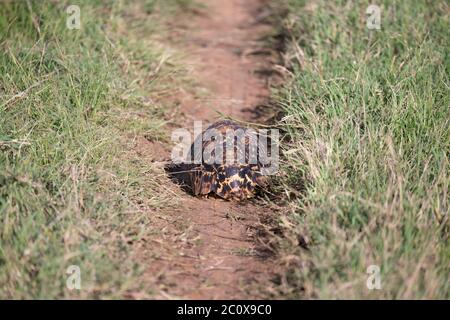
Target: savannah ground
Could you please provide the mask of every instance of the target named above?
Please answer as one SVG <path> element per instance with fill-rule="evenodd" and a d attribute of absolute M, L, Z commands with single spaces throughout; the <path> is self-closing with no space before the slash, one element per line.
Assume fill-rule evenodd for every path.
<path fill-rule="evenodd" d="M 450 299 L 450 258 L 448 208 L 449 164 L 449 7 L 446 1 L 381 1 L 381 30 L 369 30 L 366 25 L 368 1 L 233 0 L 227 1 L 76 1 L 81 10 L 81 30 L 66 28 L 68 1 L 1 1 L 0 6 L 0 298 L 166 298 L 435 298 Z M 272 180 L 270 189 L 248 203 L 237 204 L 214 199 L 195 199 L 172 183 L 163 168 L 170 158 L 172 129 L 182 127 L 190 129 L 194 120 L 214 121 L 221 116 L 216 110 L 235 119 L 278 127 L 282 132 L 282 161 L 279 174 Z M 81 269 L 81 290 L 67 289 L 67 268 L 73 264 Z M 380 267 L 381 290 L 369 290 L 366 285 L 369 265 Z"/>

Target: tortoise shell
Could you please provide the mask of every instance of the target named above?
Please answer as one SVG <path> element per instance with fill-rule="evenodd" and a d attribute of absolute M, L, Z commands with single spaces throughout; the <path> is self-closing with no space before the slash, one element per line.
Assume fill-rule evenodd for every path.
<path fill-rule="evenodd" d="M 192 164 L 189 169 L 187 183 L 189 187 L 194 195 L 206 195 L 212 192 L 223 199 L 240 201 L 254 196 L 255 188 L 265 186 L 267 182 L 265 177 L 261 174 L 260 165 L 258 162 L 258 155 L 257 136 L 255 132 L 250 129 L 244 128 L 233 122 L 228 120 L 223 120 L 210 125 L 196 140 L 192 145 L 190 151 L 191 160 L 201 160 L 201 164 Z M 196 145 L 202 148 L 194 149 Z"/>

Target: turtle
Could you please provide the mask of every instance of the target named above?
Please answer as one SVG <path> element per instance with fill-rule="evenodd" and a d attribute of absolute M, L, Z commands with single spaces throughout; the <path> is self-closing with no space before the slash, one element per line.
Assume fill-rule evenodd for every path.
<path fill-rule="evenodd" d="M 259 187 L 264 187 L 268 184 L 267 177 L 261 173 L 261 166 L 258 162 L 258 153 L 259 149 L 256 143 L 252 143 L 257 136 L 249 134 L 249 129 L 245 128 L 230 120 L 221 120 L 212 124 L 196 138 L 190 149 L 189 157 L 192 162 L 195 159 L 199 159 L 201 163 L 182 164 L 181 168 L 185 175 L 183 180 L 185 184 L 195 196 L 206 196 L 213 194 L 226 200 L 240 201 L 251 198 L 255 195 L 255 189 Z M 202 146 L 197 150 L 195 150 L 195 146 Z M 205 153 L 211 156 L 205 158 Z M 216 151 L 220 152 L 216 157 Z M 252 154 L 257 157 L 251 157 Z"/>

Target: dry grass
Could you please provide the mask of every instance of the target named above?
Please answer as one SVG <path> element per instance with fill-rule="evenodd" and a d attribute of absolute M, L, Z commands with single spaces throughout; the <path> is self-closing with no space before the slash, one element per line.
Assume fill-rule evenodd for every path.
<path fill-rule="evenodd" d="M 0 298 L 110 298 L 127 296 L 131 293 L 147 296 L 152 294 L 152 288 L 138 280 L 142 267 L 131 259 L 135 245 L 149 234 L 159 231 L 152 226 L 152 212 L 176 204 L 171 191 L 161 187 L 165 182 L 161 163 L 148 161 L 135 153 L 135 138 L 144 136 L 156 142 L 167 139 L 163 126 L 169 118 L 167 106 L 162 106 L 158 101 L 173 90 L 182 71 L 178 65 L 175 53 L 157 40 L 164 36 L 161 23 L 188 1 L 136 1 L 131 4 L 125 1 L 78 1 L 81 11 L 81 30 L 70 30 L 65 27 L 67 1 L 9 1 L 0 3 L 0 44 L 2 53 L 0 62 Z M 72 264 L 81 268 L 82 290 L 69 291 L 66 287 L 66 268 Z"/>
<path fill-rule="evenodd" d="M 287 37 L 286 65 L 292 71 L 292 79 L 278 99 L 285 113 L 280 125 L 286 132 L 283 175 L 279 182 L 281 191 L 287 194 L 291 213 L 281 222 L 287 238 L 280 243 L 281 262 L 288 270 L 282 277 L 282 295 L 295 298 L 329 298 L 450 299 L 450 259 L 448 205 L 449 167 L 449 111 L 448 6 L 445 2 L 419 1 L 410 2 L 384 1 L 382 5 L 382 28 L 379 32 L 366 29 L 364 12 L 370 1 L 314 1 L 307 4 L 294 0 L 284 2 L 289 13 L 284 22 L 284 31 Z M 378 265 L 381 269 L 381 290 L 369 290 L 366 286 L 368 265 Z M 299 242 L 307 240 L 308 250 L 303 249 Z"/>

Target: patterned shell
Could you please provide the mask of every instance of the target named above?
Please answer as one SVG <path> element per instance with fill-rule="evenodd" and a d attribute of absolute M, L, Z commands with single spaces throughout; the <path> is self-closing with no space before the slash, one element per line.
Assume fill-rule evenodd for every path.
<path fill-rule="evenodd" d="M 228 120 L 223 120 L 215 123 L 208 127 L 198 139 L 203 139 L 200 150 L 195 150 L 195 141 L 191 148 L 191 155 L 201 160 L 201 164 L 191 164 L 188 171 L 189 178 L 187 182 L 191 190 L 194 195 L 206 195 L 213 192 L 221 198 L 240 201 L 254 196 L 255 187 L 260 186 L 265 186 L 267 182 L 265 177 L 261 175 L 260 166 L 257 161 L 258 155 L 258 151 L 256 142 L 257 136 L 249 134 L 249 129 L 244 128 L 233 122 Z M 196 145 L 201 145 L 198 141 Z M 211 136 L 211 132 L 215 134 Z"/>

